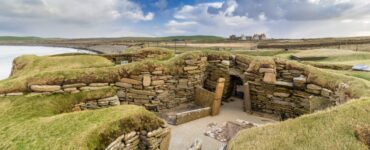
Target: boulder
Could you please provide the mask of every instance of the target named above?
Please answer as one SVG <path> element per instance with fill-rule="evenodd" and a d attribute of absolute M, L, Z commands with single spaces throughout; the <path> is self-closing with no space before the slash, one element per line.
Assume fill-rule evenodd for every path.
<path fill-rule="evenodd" d="M 59 85 L 31 85 L 30 87 L 32 91 L 39 92 L 53 92 L 61 90 L 61 86 Z"/>

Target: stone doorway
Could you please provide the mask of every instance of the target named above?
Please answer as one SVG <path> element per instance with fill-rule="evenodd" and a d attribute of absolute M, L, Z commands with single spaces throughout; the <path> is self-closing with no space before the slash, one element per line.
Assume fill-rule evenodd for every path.
<path fill-rule="evenodd" d="M 231 75 L 230 78 L 230 86 L 229 91 L 230 89 L 229 94 L 230 92 L 229 99 L 230 97 L 234 97 L 238 98 L 243 99 L 244 95 L 243 88 L 243 84 L 244 84 L 242 79 L 241 78 L 237 76 Z"/>

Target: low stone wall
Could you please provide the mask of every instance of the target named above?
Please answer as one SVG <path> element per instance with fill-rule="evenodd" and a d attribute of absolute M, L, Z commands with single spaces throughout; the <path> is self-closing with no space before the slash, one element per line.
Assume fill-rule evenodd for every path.
<path fill-rule="evenodd" d="M 169 148 L 170 134 L 170 128 L 166 127 L 161 127 L 157 129 L 149 132 L 144 130 L 140 131 L 133 131 L 126 134 L 120 136 L 109 145 L 106 149 L 107 150 L 135 150 L 139 149 L 144 150 L 168 150 Z"/>
<path fill-rule="evenodd" d="M 209 116 L 211 113 L 211 108 L 209 107 L 205 107 L 207 108 L 202 108 L 188 111 L 177 113 L 174 117 L 174 121 L 175 125 L 178 125 L 195 120 L 205 117 Z"/>
<path fill-rule="evenodd" d="M 89 100 L 85 102 L 81 102 L 81 103 L 75 105 L 73 109 L 73 111 L 91 110 L 96 109 L 104 108 L 109 107 L 120 105 L 120 102 L 118 97 L 116 96 L 112 96 L 114 97 L 110 97 L 96 100 Z"/>

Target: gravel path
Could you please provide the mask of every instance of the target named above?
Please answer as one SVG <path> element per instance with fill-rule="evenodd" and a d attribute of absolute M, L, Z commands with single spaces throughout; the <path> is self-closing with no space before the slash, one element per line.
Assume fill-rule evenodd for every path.
<path fill-rule="evenodd" d="M 228 121 L 235 121 L 236 119 L 240 119 L 248 121 L 254 123 L 259 124 L 263 124 L 275 122 L 273 120 L 250 115 L 244 112 L 242 108 L 242 100 L 236 100 L 233 102 L 226 103 L 221 107 L 221 111 L 220 115 L 212 117 L 211 116 L 196 120 L 191 122 L 176 126 L 171 126 L 172 130 L 171 137 L 170 150 L 186 150 L 189 148 L 196 138 L 200 138 L 202 142 L 202 149 L 207 150 L 217 150 L 221 147 L 226 144 L 206 136 L 204 134 L 209 123 L 213 123 L 221 124 Z"/>

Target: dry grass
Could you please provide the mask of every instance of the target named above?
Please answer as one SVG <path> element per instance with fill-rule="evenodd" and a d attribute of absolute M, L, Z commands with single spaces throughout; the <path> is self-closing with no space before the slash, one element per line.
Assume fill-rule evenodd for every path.
<path fill-rule="evenodd" d="M 115 95 L 115 90 L 109 89 L 100 91 L 84 92 L 76 94 L 61 94 L 45 96 L 23 97 L 14 97 L 0 98 L 0 140 L 0 149 L 87 149 L 101 149 L 111 142 L 113 138 L 118 137 L 118 135 L 134 130 L 152 130 L 158 128 L 163 122 L 152 113 L 141 107 L 128 105 L 124 106 L 119 106 L 91 111 L 74 112 L 70 112 L 74 105 L 82 101 Z"/>
<path fill-rule="evenodd" d="M 330 149 L 343 149 L 366 150 L 367 146 L 358 140 L 354 134 L 355 127 L 360 124 L 370 124 L 370 98 L 362 98 L 340 106 L 313 114 L 305 115 L 295 119 L 291 119 L 283 122 L 269 125 L 263 127 L 247 129 L 240 132 L 237 135 L 228 145 L 228 150 L 253 149 L 265 150 L 276 149 L 302 149 L 307 150 Z"/>

